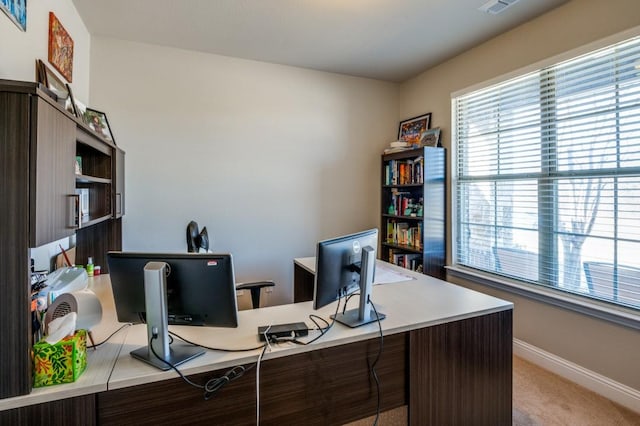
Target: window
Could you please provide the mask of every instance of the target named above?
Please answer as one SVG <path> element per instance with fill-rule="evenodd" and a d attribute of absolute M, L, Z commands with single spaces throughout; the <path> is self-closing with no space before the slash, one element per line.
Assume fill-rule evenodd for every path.
<path fill-rule="evenodd" d="M 453 101 L 457 160 L 454 181 L 456 203 L 454 256 L 455 264 L 549 288 L 611 303 L 640 311 L 640 37 L 638 37 L 519 77 L 493 86 L 455 97 Z"/>

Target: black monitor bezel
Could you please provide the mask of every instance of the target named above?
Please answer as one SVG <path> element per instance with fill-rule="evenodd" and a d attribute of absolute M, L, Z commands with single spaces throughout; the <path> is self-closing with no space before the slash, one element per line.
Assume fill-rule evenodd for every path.
<path fill-rule="evenodd" d="M 316 265 L 314 281 L 313 309 L 317 310 L 349 294 L 359 291 L 360 276 L 358 255 L 361 256 L 361 252 L 355 255 L 351 250 L 351 258 L 344 258 L 354 242 L 358 241 L 361 246 L 370 245 L 377 251 L 379 233 L 377 227 L 359 232 L 319 241 L 316 250 Z M 347 276 L 351 276 L 351 282 L 348 286 L 343 285 Z M 362 240 L 370 240 L 374 240 L 373 244 L 362 244 Z M 340 268 L 336 267 L 338 254 L 340 258 Z M 340 277 L 336 278 L 339 273 Z"/>
<path fill-rule="evenodd" d="M 172 253 L 150 252 L 111 251 L 106 253 L 118 322 L 143 323 L 145 318 L 138 313 L 145 311 L 144 274 L 144 267 L 149 261 L 165 262 L 171 266 L 172 270 L 167 279 L 168 306 L 170 318 L 179 318 L 168 321 L 172 325 L 186 325 L 220 327 L 238 327 L 237 299 L 232 255 L 227 253 Z M 215 262 L 223 268 L 221 279 L 205 284 L 198 282 L 176 283 L 178 276 L 183 271 L 179 268 L 185 261 L 189 266 L 202 265 L 205 272 L 214 265 L 207 266 L 207 262 Z M 183 311 L 175 311 L 176 303 L 171 299 L 179 296 L 169 293 L 178 291 L 186 295 L 181 300 Z M 201 317 L 183 318 L 183 314 L 205 314 Z M 183 312 L 186 305 L 191 312 Z M 190 310 L 189 304 L 198 308 Z M 127 271 L 119 269 L 124 267 Z"/>

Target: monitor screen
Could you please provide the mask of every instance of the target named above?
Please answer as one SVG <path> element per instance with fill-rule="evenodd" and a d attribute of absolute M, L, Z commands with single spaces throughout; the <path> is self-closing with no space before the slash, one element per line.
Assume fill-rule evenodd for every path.
<path fill-rule="evenodd" d="M 316 256 L 316 270 L 314 286 L 314 309 L 318 309 L 342 297 L 360 290 L 360 272 L 362 253 L 362 248 L 369 246 L 376 251 L 378 243 L 378 229 L 372 229 L 318 242 Z"/>
<path fill-rule="evenodd" d="M 237 327 L 238 323 L 235 281 L 232 257 L 230 254 L 186 254 L 115 252 L 109 252 L 107 257 L 116 310 L 119 322 L 145 323 L 145 305 L 144 272 L 145 265 L 150 262 L 164 262 L 169 265 L 169 272 L 166 278 L 167 307 L 169 324 L 178 325 L 191 325 L 225 327 Z"/>

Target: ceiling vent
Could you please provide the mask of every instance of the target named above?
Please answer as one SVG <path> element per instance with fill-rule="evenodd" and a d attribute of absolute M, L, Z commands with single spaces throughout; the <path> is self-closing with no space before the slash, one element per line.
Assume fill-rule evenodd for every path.
<path fill-rule="evenodd" d="M 520 0 L 490 0 L 479 8 L 479 10 L 486 13 L 495 15 L 504 11 L 505 9 L 514 4 Z"/>

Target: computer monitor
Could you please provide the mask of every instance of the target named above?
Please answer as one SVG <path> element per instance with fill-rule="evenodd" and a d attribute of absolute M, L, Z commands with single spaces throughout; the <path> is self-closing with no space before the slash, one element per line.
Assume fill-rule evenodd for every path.
<path fill-rule="evenodd" d="M 376 251 L 378 240 L 378 229 L 372 229 L 318 242 L 316 256 L 316 269 L 314 285 L 314 309 L 318 309 L 332 302 L 357 291 L 360 291 L 360 301 L 358 309 L 354 309 L 335 315 L 335 320 L 351 327 L 355 327 L 385 318 L 384 314 L 378 313 L 377 317 L 368 305 L 374 278 Z"/>
<path fill-rule="evenodd" d="M 147 323 L 148 339 L 153 348 L 146 346 L 131 352 L 133 356 L 164 370 L 171 368 L 168 364 L 177 365 L 203 353 L 202 349 L 192 346 L 173 344 L 169 347 L 168 324 L 222 327 L 238 327 L 237 305 L 233 262 L 231 254 L 160 253 L 112 252 L 107 253 L 107 259 L 117 315 L 119 322 Z"/>

